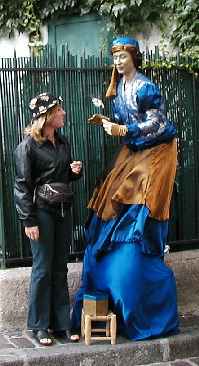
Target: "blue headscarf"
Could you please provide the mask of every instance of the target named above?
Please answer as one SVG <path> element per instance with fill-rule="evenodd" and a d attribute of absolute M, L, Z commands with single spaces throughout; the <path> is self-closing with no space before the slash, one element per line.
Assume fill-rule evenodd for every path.
<path fill-rule="evenodd" d="M 139 44 L 137 40 L 131 37 L 125 36 L 121 36 L 123 37 L 118 37 L 112 41 L 112 47 L 115 46 L 126 45 L 130 45 L 138 49 L 139 49 Z"/>

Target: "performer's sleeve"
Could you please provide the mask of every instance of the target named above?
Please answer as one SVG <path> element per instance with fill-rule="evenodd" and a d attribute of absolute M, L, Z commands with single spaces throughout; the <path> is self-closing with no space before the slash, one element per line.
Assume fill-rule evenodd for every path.
<path fill-rule="evenodd" d="M 128 124 L 128 132 L 125 138 L 125 143 L 132 144 L 139 149 L 147 147 L 163 142 L 167 142 L 173 139 L 176 134 L 176 129 L 173 123 L 167 119 L 163 112 L 162 98 L 159 89 L 155 84 L 151 83 L 146 83 L 137 91 L 138 117 L 131 121 L 132 123 Z"/>

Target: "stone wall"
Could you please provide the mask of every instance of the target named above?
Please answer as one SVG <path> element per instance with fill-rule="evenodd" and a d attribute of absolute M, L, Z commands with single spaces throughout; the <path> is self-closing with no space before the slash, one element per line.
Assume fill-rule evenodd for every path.
<path fill-rule="evenodd" d="M 166 260 L 168 266 L 171 266 L 175 274 L 176 278 L 178 299 L 179 309 L 180 314 L 184 316 L 199 316 L 199 250 L 189 250 L 191 251 L 186 251 L 171 253 Z"/>

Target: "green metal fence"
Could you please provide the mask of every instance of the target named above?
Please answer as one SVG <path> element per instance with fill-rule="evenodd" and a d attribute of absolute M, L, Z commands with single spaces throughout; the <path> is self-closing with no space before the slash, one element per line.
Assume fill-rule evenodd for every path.
<path fill-rule="evenodd" d="M 67 113 L 67 123 L 63 130 L 71 142 L 73 158 L 83 160 L 84 172 L 83 178 L 74 184 L 75 196 L 75 201 L 73 209 L 73 238 L 70 250 L 71 258 L 76 259 L 82 255 L 83 249 L 83 227 L 87 214 L 86 205 L 93 189 L 96 177 L 100 174 L 112 157 L 118 144 L 118 140 L 105 135 L 102 129 L 95 126 L 89 126 L 87 122 L 88 116 L 99 111 L 91 104 L 91 97 L 104 97 L 111 71 L 110 60 L 101 56 L 97 57 L 84 57 L 79 60 L 70 54 L 63 45 L 61 56 L 57 56 L 56 50 L 47 49 L 37 57 L 25 58 L 0 59 L 0 192 L 0 260 L 1 266 L 15 266 L 29 263 L 30 257 L 29 244 L 17 219 L 13 198 L 14 166 L 13 151 L 23 137 L 23 129 L 30 119 L 28 104 L 32 96 L 44 91 L 49 91 L 57 95 L 62 95 Z M 166 98 L 166 107 L 169 117 L 177 122 L 179 142 L 179 164 L 173 199 L 172 220 L 170 229 L 169 240 L 177 245 L 187 243 L 191 244 L 199 242 L 199 202 L 198 187 L 199 179 L 198 175 L 199 151 L 198 147 L 199 135 L 198 127 L 199 121 L 199 109 L 197 101 L 199 94 L 198 87 L 199 83 L 196 76 L 177 67 L 169 69 L 159 68 L 149 68 L 145 71 L 147 75 L 159 84 L 163 94 Z M 109 102 L 105 101 L 105 114 L 111 115 Z"/>

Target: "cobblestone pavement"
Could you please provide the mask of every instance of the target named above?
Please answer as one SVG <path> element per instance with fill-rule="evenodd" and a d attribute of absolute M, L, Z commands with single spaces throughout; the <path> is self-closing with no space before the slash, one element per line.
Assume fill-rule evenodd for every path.
<path fill-rule="evenodd" d="M 3 331 L 5 332 L 0 331 L 0 350 L 5 349 L 13 348 L 17 349 L 30 348 L 44 348 L 43 346 L 39 345 L 37 341 L 32 337 L 32 332 L 27 330 L 28 331 L 23 331 L 17 330 L 19 331 Z M 54 341 L 53 346 L 49 347 L 52 349 L 52 347 L 56 345 L 57 346 L 62 345 L 68 342 L 60 341 L 53 339 Z"/>
<path fill-rule="evenodd" d="M 165 362 L 157 363 L 147 364 L 147 365 L 148 366 L 198 366 L 199 364 L 199 357 L 191 357 L 193 358 L 181 359 L 170 362 Z M 139 365 L 140 366 L 146 366 L 146 365 Z"/>
<path fill-rule="evenodd" d="M 0 331 L 0 365 L 25 365 L 23 360 L 21 364 L 20 356 L 24 357 L 26 353 L 26 358 L 36 356 L 40 357 L 40 354 L 44 355 L 44 358 L 63 354 L 64 360 L 71 355 L 71 357 L 79 357 L 80 361 L 72 363 L 72 359 L 66 363 L 64 361 L 64 365 L 83 365 L 88 366 L 92 365 L 113 366 L 117 365 L 130 366 L 142 365 L 155 366 L 199 366 L 199 317 L 194 318 L 187 316 L 181 319 L 181 334 L 170 338 L 163 338 L 152 341 L 136 342 L 131 342 L 123 338 L 118 337 L 116 346 L 112 346 L 106 342 L 99 342 L 88 347 L 83 341 L 77 344 L 69 344 L 63 341 L 54 340 L 53 346 L 45 347 L 38 344 L 32 336 L 32 332 L 27 330 L 5 331 Z M 88 361 L 92 363 L 82 363 L 82 358 L 86 357 L 90 353 L 98 353 L 101 349 L 105 355 L 112 352 L 109 359 L 102 362 Z M 135 355 L 139 355 L 139 362 L 132 363 Z M 123 353 L 123 360 L 117 361 L 119 352 Z M 41 365 L 59 365 L 57 364 L 45 362 Z M 150 357 L 140 356 L 145 354 L 147 351 Z M 31 361 L 30 365 L 37 365 L 37 363 Z M 14 358 L 20 362 L 15 364 Z M 114 356 L 114 352 L 117 352 L 117 356 Z M 171 359 L 174 361 L 167 361 Z M 150 363 L 155 361 L 157 363 Z M 138 350 L 132 350 L 136 348 Z"/>
<path fill-rule="evenodd" d="M 58 345 L 63 347 L 65 342 L 61 342 L 54 339 L 54 345 L 50 347 L 46 347 L 40 346 L 32 336 L 31 331 L 22 331 L 18 331 L 10 332 L 0 332 L 0 354 L 2 357 L 2 351 L 5 350 L 4 357 L 4 362 L 6 359 L 6 353 L 12 350 L 16 349 L 20 352 L 24 349 L 38 349 L 43 350 L 47 348 L 53 352 Z M 168 362 L 153 363 L 147 364 L 147 366 L 195 366 L 199 366 L 199 357 L 192 357 L 190 358 L 182 359 L 178 359 L 174 361 Z M 85 345 L 82 340 L 79 345 L 77 344 L 69 345 L 76 348 L 78 353 L 78 347 Z M 127 340 L 120 338 L 119 340 L 119 344 L 128 342 Z M 0 361 L 0 365 L 4 365 L 1 360 Z M 109 366 L 110 364 L 108 363 L 103 365 Z M 198 346 L 198 355 L 199 353 L 199 344 Z M 138 366 L 146 366 L 146 365 L 140 365 Z M 91 365 L 90 362 L 88 365 Z M 5 364 L 7 365 L 6 361 Z M 66 345 L 67 348 L 67 344 Z M 112 362 L 111 365 L 112 366 Z"/>
<path fill-rule="evenodd" d="M 32 336 L 32 332 L 27 330 L 3 331 L 0 330 L 0 350 L 7 348 L 23 349 L 24 348 L 43 348 L 43 346 L 40 346 L 37 342 Z M 181 332 L 183 333 L 187 331 L 185 330 L 195 329 L 199 330 L 199 317 L 193 317 L 192 315 L 188 314 L 187 315 L 180 318 L 181 328 Z M 54 345 L 58 346 L 59 345 L 63 345 L 64 341 L 62 341 L 54 339 Z M 118 338 L 120 339 L 120 343 L 125 343 L 129 341 L 127 340 L 122 338 Z M 199 344 L 198 346 L 198 353 L 199 351 Z M 177 364 L 176 364 L 177 366 L 181 366 Z M 53 346 L 49 347 L 52 348 Z M 185 364 L 180 365 L 182 366 Z"/>

